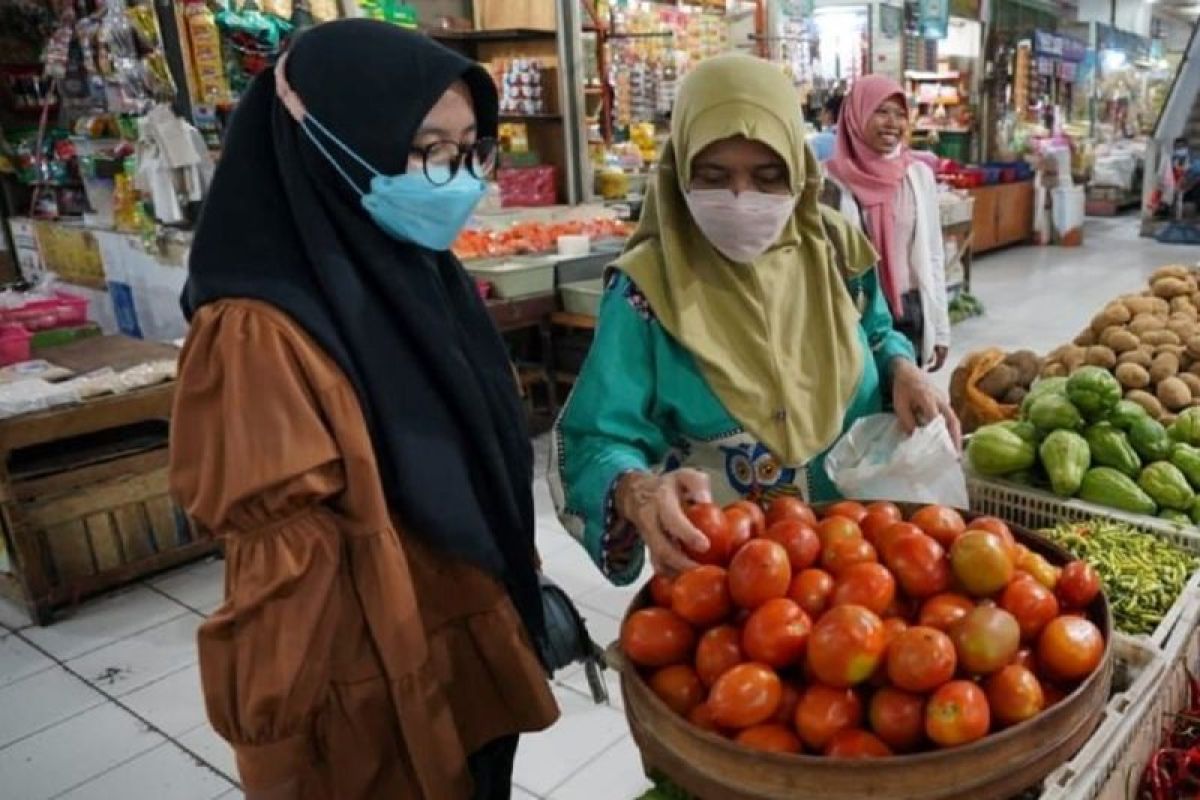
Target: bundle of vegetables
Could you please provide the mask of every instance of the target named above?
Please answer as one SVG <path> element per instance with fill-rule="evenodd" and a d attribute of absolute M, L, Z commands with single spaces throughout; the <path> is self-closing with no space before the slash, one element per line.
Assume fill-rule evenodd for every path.
<path fill-rule="evenodd" d="M 1068 377 L 1084 365 L 1097 366 L 1112 372 L 1118 380 L 1125 398 L 1141 405 L 1153 419 L 1169 425 L 1180 411 L 1200 403 L 1200 285 L 1195 272 L 1185 265 L 1164 266 L 1152 274 L 1149 291 L 1141 295 L 1122 297 L 1106 306 L 1072 344 L 1061 347 L 1049 354 L 1042 372 L 1043 377 Z"/>
<path fill-rule="evenodd" d="M 1189 706 L 1168 718 L 1163 745 L 1152 754 L 1144 772 L 1137 796 L 1138 800 L 1176 800 L 1180 798 L 1194 798 L 1200 796 L 1200 682 L 1189 674 Z"/>
<path fill-rule="evenodd" d="M 1043 378 L 1034 385 L 1021 407 L 1021 419 L 985 426 L 974 433 L 967 447 L 967 456 L 972 469 L 981 475 L 1002 477 L 1039 488 L 1048 488 L 1061 497 L 1073 497 L 1136 514 L 1157 516 L 1182 524 L 1200 524 L 1200 504 L 1195 491 L 1200 488 L 1200 407 L 1185 409 L 1167 429 L 1136 402 L 1121 398 L 1121 388 L 1112 374 L 1097 366 L 1083 366 L 1069 378 Z"/>
<path fill-rule="evenodd" d="M 1086 523 L 1067 523 L 1041 532 L 1079 558 L 1091 564 L 1099 574 L 1105 587 L 1117 628 L 1130 635 L 1149 635 L 1155 630 L 1183 590 L 1193 572 L 1200 568 L 1200 557 L 1170 542 L 1117 522 L 1097 519 Z"/>

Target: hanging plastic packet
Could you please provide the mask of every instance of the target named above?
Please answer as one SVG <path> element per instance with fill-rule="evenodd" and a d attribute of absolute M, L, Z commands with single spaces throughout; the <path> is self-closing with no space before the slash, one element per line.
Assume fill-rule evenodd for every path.
<path fill-rule="evenodd" d="M 60 24 L 49 39 L 43 55 L 44 73 L 47 77 L 59 80 L 65 79 L 69 57 L 70 44 L 73 36 L 76 19 L 74 11 L 68 6 L 63 10 L 60 20 Z"/>
<path fill-rule="evenodd" d="M 184 11 L 194 73 L 197 86 L 195 99 L 200 105 L 217 106 L 229 103 L 231 92 L 223 60 L 219 28 L 214 15 L 202 0 L 187 0 Z"/>

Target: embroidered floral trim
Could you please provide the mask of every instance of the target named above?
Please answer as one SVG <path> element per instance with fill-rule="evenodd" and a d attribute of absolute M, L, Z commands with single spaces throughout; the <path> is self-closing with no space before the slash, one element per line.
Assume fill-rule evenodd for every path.
<path fill-rule="evenodd" d="M 627 284 L 624 294 L 627 301 L 643 321 L 649 322 L 656 321 L 656 317 L 652 309 L 648 300 L 634 282 L 630 280 Z"/>
<path fill-rule="evenodd" d="M 642 543 L 636 527 L 619 519 L 616 507 L 616 492 L 621 479 L 635 470 L 626 470 L 619 473 L 610 484 L 605 496 L 603 523 L 603 533 L 600 544 L 600 566 L 603 572 L 610 580 L 627 576 L 632 568 L 639 565 L 642 553 Z"/>

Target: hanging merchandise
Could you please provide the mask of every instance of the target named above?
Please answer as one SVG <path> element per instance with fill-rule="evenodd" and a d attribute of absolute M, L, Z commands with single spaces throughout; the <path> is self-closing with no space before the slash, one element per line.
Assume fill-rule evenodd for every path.
<path fill-rule="evenodd" d="M 144 196 L 148 197 L 153 215 L 160 223 L 177 224 L 186 221 L 185 206 L 190 203 L 200 203 L 211 181 L 214 166 L 202 136 L 195 128 L 178 117 L 166 105 L 159 105 L 139 121 L 139 139 L 136 153 L 137 169 L 134 181 L 135 188 Z"/>
<path fill-rule="evenodd" d="M 227 80 L 221 49 L 220 35 L 215 17 L 203 0 L 187 0 L 184 11 L 196 85 L 194 101 L 201 105 L 216 106 L 227 104 L 231 100 L 230 86 Z"/>
<path fill-rule="evenodd" d="M 941 40 L 947 38 L 949 23 L 949 0 L 920 0 L 918 11 L 919 15 L 918 24 L 921 37 L 928 40 Z"/>
<path fill-rule="evenodd" d="M 288 18 L 261 12 L 250 0 L 237 9 L 230 7 L 217 13 L 216 24 L 221 34 L 221 47 L 230 88 L 236 97 L 245 91 L 253 77 L 272 66 L 282 51 L 285 43 L 293 28 L 289 19 L 292 9 L 290 4 L 276 3 L 277 8 L 288 11 Z"/>
<path fill-rule="evenodd" d="M 396 0 L 362 0 L 359 4 L 362 14 L 368 18 L 379 20 L 391 23 L 407 29 L 416 29 L 418 25 L 418 16 L 416 10 L 410 4 Z"/>

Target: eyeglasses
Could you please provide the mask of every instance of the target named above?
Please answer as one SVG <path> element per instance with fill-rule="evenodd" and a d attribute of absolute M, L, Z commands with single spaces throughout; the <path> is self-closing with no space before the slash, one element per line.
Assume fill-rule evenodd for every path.
<path fill-rule="evenodd" d="M 420 156 L 424 175 L 434 186 L 441 186 L 449 183 L 463 166 L 475 178 L 485 180 L 490 177 L 496 166 L 498 150 L 497 140 L 490 138 L 482 138 L 469 145 L 448 141 L 439 141 L 422 148 L 411 148 L 410 153 L 414 156 Z"/>

